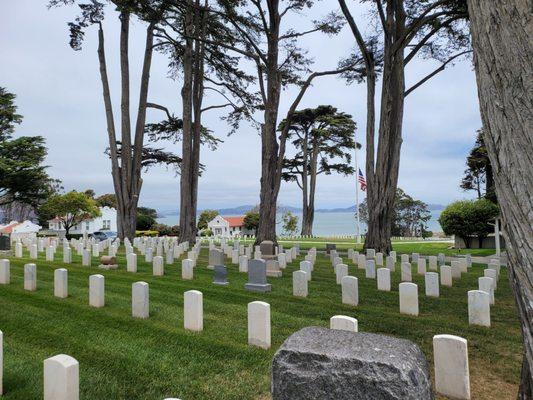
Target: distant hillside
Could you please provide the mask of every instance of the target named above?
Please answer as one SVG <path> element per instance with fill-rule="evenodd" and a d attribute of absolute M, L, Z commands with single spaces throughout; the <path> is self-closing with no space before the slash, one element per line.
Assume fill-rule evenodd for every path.
<path fill-rule="evenodd" d="M 216 210 L 222 215 L 243 215 L 255 207 L 254 205 L 242 205 L 237 207 L 229 208 L 224 208 Z M 355 205 L 347 207 L 343 208 L 328 208 L 316 209 L 315 212 L 320 213 L 355 213 Z M 289 211 L 295 213 L 301 213 L 303 209 L 296 207 L 281 205 L 279 211 L 284 212 Z M 179 215 L 179 211 L 173 210 L 159 210 L 158 213 L 159 217 L 170 216 L 175 215 Z M 428 204 L 429 211 L 443 210 L 445 206 L 438 204 Z"/>

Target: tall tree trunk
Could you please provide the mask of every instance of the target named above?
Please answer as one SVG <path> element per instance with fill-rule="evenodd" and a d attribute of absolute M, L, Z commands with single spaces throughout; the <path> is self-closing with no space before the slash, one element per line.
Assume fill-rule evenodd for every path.
<path fill-rule="evenodd" d="M 259 224 L 257 232 L 256 243 L 266 240 L 276 241 L 276 209 L 281 177 L 278 172 L 279 154 L 279 147 L 276 134 L 281 87 L 281 78 L 278 66 L 280 25 L 279 6 L 279 1 L 271 0 L 269 7 L 269 28 L 266 72 L 267 78 L 266 92 L 267 96 L 264 114 L 264 123 L 261 129 L 262 155 L 262 167 L 260 185 L 260 197 Z"/>
<path fill-rule="evenodd" d="M 130 107 L 129 58 L 128 52 L 129 42 L 129 23 L 130 13 L 121 11 L 120 18 L 121 23 L 120 44 L 121 84 L 121 138 L 122 148 L 119 156 L 117 145 L 117 141 L 106 62 L 103 27 L 100 22 L 98 33 L 98 55 L 106 116 L 107 127 L 114 188 L 117 201 L 117 216 L 118 236 L 122 239 L 127 238 L 131 239 L 135 236 L 138 201 L 142 184 L 141 173 L 142 152 L 149 80 L 153 50 L 153 35 L 154 23 L 148 25 L 143 66 L 134 145 L 132 146 L 131 134 Z"/>
<path fill-rule="evenodd" d="M 193 170 L 193 99 L 192 91 L 193 89 L 193 64 L 194 60 L 193 49 L 194 44 L 191 38 L 194 34 L 194 23 L 193 2 L 189 0 L 187 6 L 184 31 L 186 36 L 185 41 L 184 52 L 182 57 L 183 73 L 183 78 L 184 82 L 181 90 L 183 114 L 182 157 L 180 187 L 180 216 L 179 237 L 181 241 L 191 240 L 194 234 L 192 227 L 190 216 L 194 213 L 191 195 L 191 189 L 190 185 L 192 180 Z"/>
<path fill-rule="evenodd" d="M 507 249 L 509 279 L 514 290 L 517 306 L 521 321 L 524 344 L 524 354 L 519 399 L 529 399 L 533 398 L 533 250 L 533 141 L 532 137 L 533 119 L 533 55 L 531 2 L 527 0 L 512 0 L 496 2 L 489 2 L 482 0 L 468 0 L 479 99 L 484 131 L 484 139 L 493 170 L 497 196 L 502 212 Z"/>
<path fill-rule="evenodd" d="M 375 164 L 369 153 L 375 150 L 367 145 L 367 158 L 366 171 L 371 180 L 369 184 L 367 198 L 369 219 L 368 230 L 365 240 L 364 248 L 371 248 L 387 254 L 392 249 L 390 240 L 394 209 L 394 203 L 397 186 L 402 138 L 402 130 L 405 84 L 403 47 L 395 51 L 395 44 L 403 37 L 405 26 L 405 17 L 402 1 L 387 7 L 389 26 L 389 34 L 386 35 L 385 44 L 381 101 L 380 120 L 377 156 Z"/>
<path fill-rule="evenodd" d="M 302 170 L 301 174 L 302 180 L 302 198 L 303 202 L 302 207 L 302 217 L 301 236 L 312 236 L 312 223 L 310 215 L 309 200 L 309 157 L 309 128 L 306 128 L 304 134 L 303 140 L 301 145 L 303 150 L 302 153 Z"/>
<path fill-rule="evenodd" d="M 319 152 L 318 145 L 314 139 L 313 142 L 313 148 L 311 156 L 310 171 L 309 194 L 309 198 L 307 208 L 307 215 L 304 215 L 304 219 L 307 226 L 307 235 L 313 235 L 312 231 L 314 219 L 315 205 L 316 182 L 317 178 L 318 160 L 318 154 Z"/>

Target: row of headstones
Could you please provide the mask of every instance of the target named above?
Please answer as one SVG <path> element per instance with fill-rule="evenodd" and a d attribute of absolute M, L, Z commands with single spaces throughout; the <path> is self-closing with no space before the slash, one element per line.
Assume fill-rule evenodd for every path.
<path fill-rule="evenodd" d="M 475 325 L 490 326 L 490 305 L 494 303 L 494 292 L 496 279 L 489 277 L 480 277 L 479 282 L 479 290 L 472 290 L 468 292 L 468 307 L 469 323 Z M 418 285 L 408 282 L 402 282 L 399 286 L 399 297 L 400 313 L 417 316 L 419 312 Z M 249 276 L 249 281 L 244 287 L 249 290 L 263 292 L 272 290 L 266 279 L 266 266 L 264 260 L 252 260 Z M 293 272 L 293 295 L 299 297 L 308 297 L 308 283 L 312 278 L 313 265 L 308 261 L 301 261 L 300 266 L 301 270 Z M 342 286 L 342 303 L 357 306 L 359 301 L 358 278 L 346 275 L 336 282 Z M 132 298 L 133 316 L 147 314 L 148 300 L 148 284 L 143 282 L 134 283 Z M 89 302 L 91 306 L 100 307 L 104 305 L 104 275 L 90 275 Z M 54 271 L 54 296 L 61 298 L 68 298 L 68 271 L 62 267 Z M 25 264 L 24 269 L 24 289 L 28 291 L 35 291 L 37 287 L 37 269 L 35 264 Z M 436 273 L 426 273 L 426 296 L 438 296 L 438 278 Z M 390 290 L 390 270 L 381 267 L 382 274 L 378 272 L 378 290 Z M 9 259 L 0 260 L 0 284 L 10 284 L 10 268 Z M 194 267 L 192 260 L 183 260 L 182 279 L 193 279 Z M 214 280 L 214 284 L 227 284 L 226 273 L 221 273 L 216 268 Z M 164 274 L 161 256 L 161 263 L 154 263 L 154 276 L 160 276 Z M 379 277 L 388 275 L 387 287 L 380 287 Z"/>
<path fill-rule="evenodd" d="M 470 384 L 467 340 L 458 336 L 448 335 L 434 335 L 433 340 L 435 389 L 437 393 L 452 398 L 464 400 L 470 399 Z M 61 354 L 44 360 L 44 400 L 79 400 L 79 364 L 77 360 L 67 355 Z M 248 303 L 248 345 L 269 349 L 271 345 L 271 327 L 270 304 L 259 301 Z M 184 329 L 198 332 L 203 330 L 203 296 L 201 292 L 194 290 L 184 292 Z M 330 318 L 330 329 L 334 329 L 358 332 L 358 321 L 354 318 L 341 315 L 337 315 Z M 3 395 L 3 334 L 0 330 L 0 395 Z M 165 400 L 175 400 L 169 398 Z"/>

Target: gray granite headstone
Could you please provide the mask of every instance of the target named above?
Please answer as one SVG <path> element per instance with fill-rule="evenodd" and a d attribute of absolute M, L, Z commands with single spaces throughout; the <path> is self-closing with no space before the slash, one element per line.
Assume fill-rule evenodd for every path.
<path fill-rule="evenodd" d="M 224 265 L 224 255 L 222 251 L 218 249 L 211 249 L 209 252 L 208 269 L 213 269 L 217 265 Z"/>
<path fill-rule="evenodd" d="M 260 244 L 260 249 L 262 256 L 273 256 L 274 254 L 274 243 L 271 241 L 262 241 Z"/>
<path fill-rule="evenodd" d="M 329 254 L 330 254 L 331 250 L 336 250 L 336 244 L 334 243 L 326 243 L 326 253 Z"/>
<path fill-rule="evenodd" d="M 245 289 L 252 291 L 259 292 L 271 292 L 271 285 L 267 283 L 266 266 L 265 261 L 253 259 L 249 261 L 248 268 L 248 283 L 245 284 Z"/>
<path fill-rule="evenodd" d="M 428 362 L 419 347 L 411 341 L 369 333 L 360 333 L 316 327 L 309 327 L 296 332 L 287 339 L 275 354 L 272 366 L 272 400 L 350 400 L 354 399 L 367 400 L 383 399 L 392 400 L 430 400 L 434 398 L 432 393 Z"/>
<path fill-rule="evenodd" d="M 214 278 L 213 283 L 219 285 L 228 285 L 229 283 L 227 280 L 227 270 L 225 266 L 221 265 L 215 265 L 214 268 Z"/>

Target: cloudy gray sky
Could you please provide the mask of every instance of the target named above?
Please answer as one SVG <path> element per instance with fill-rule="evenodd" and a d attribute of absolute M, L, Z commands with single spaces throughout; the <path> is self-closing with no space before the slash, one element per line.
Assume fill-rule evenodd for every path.
<path fill-rule="evenodd" d="M 98 193 L 112 192 L 110 164 L 103 152 L 108 143 L 96 54 L 96 30 L 89 29 L 83 50 L 75 53 L 68 45 L 67 22 L 73 20 L 77 10 L 73 7 L 47 10 L 45 0 L 0 0 L 0 84 L 16 95 L 20 113 L 24 115 L 24 122 L 16 132 L 21 135 L 44 135 L 49 148 L 48 163 L 51 175 L 62 180 L 66 190 L 92 188 Z M 472 197 L 458 188 L 466 156 L 475 139 L 475 131 L 481 126 L 474 75 L 470 61 L 462 61 L 449 68 L 407 98 L 405 107 L 404 130 L 399 186 L 412 195 L 430 203 L 445 204 L 456 199 Z M 244 124 L 236 135 L 227 137 L 228 129 L 217 113 L 206 115 L 206 123 L 224 142 L 216 152 L 204 150 L 200 161 L 208 167 L 200 181 L 199 208 L 218 208 L 258 203 L 260 170 L 260 139 L 255 128 Z M 364 144 L 365 108 L 365 85 L 348 86 L 339 78 L 327 77 L 316 81 L 302 102 L 300 107 L 314 107 L 321 104 L 331 104 L 353 115 L 358 125 L 359 140 Z M 167 210 L 179 206 L 179 182 L 172 171 L 161 168 L 155 168 L 145 173 L 141 204 Z M 315 70 L 331 69 L 354 45 L 351 34 L 346 28 L 334 38 L 317 34 L 304 42 L 315 61 Z M 151 74 L 150 100 L 167 106 L 179 115 L 180 105 L 180 83 L 167 78 L 167 58 L 156 53 Z M 345 207 L 354 204 L 355 178 L 331 175 L 318 178 L 317 207 Z M 108 10 L 105 25 L 106 32 L 108 65 L 116 111 L 119 105 L 118 28 L 116 14 Z M 132 111 L 135 103 L 144 41 L 144 26 L 135 21 L 132 26 L 130 60 L 132 72 Z M 407 84 L 415 82 L 438 65 L 431 61 L 422 61 L 408 65 Z M 279 202 L 285 205 L 300 206 L 300 193 L 297 185 L 283 183 Z M 310 18 L 327 13 L 337 2 L 320 2 L 313 15 L 292 20 L 290 25 L 305 28 Z M 294 96 L 294 90 L 282 93 L 282 111 L 287 109 Z M 362 24 L 366 20 L 365 11 L 354 6 L 354 11 Z M 153 109 L 149 114 L 149 120 L 156 121 L 163 116 Z M 180 152 L 180 145 L 168 144 L 167 149 Z M 364 154 L 360 153 L 360 161 L 364 163 Z"/>

